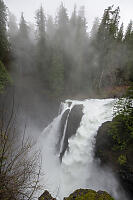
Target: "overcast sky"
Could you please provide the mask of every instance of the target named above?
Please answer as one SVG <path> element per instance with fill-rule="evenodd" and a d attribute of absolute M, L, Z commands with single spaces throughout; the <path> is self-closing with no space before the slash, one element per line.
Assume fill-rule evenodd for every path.
<path fill-rule="evenodd" d="M 120 6 L 121 13 L 120 11 L 121 19 L 121 21 L 123 21 L 126 27 L 131 18 L 133 21 L 133 0 L 4 0 L 4 1 L 11 12 L 15 14 L 19 20 L 20 16 L 20 12 L 24 12 L 25 19 L 28 21 L 34 21 L 35 11 L 39 8 L 42 3 L 43 7 L 44 5 L 45 13 L 48 14 L 55 16 L 57 12 L 57 9 L 62 1 L 67 9 L 68 9 L 68 14 L 70 15 L 73 9 L 75 3 L 77 6 L 78 7 L 83 5 L 85 6 L 86 16 L 88 23 L 88 28 L 90 29 L 94 20 L 95 17 L 97 17 L 101 18 L 103 14 L 104 9 L 114 4 L 114 6 Z"/>

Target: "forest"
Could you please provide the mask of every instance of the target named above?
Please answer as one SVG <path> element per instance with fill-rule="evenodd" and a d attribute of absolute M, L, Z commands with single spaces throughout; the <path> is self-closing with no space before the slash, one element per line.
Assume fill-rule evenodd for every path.
<path fill-rule="evenodd" d="M 75 6 L 71 16 L 69 17 L 66 8 L 61 4 L 58 10 L 58 14 L 54 20 L 51 16 L 45 16 L 44 8 L 41 6 L 36 12 L 36 26 L 30 24 L 25 21 L 24 15 L 22 12 L 19 24 L 16 23 L 15 17 L 12 13 L 8 12 L 2 0 L 0 16 L 1 23 L 0 32 L 1 37 L 0 42 L 0 51 L 1 69 L 3 73 L 1 73 L 1 89 L 9 82 L 9 78 L 3 70 L 16 73 L 16 76 L 23 77 L 34 77 L 35 82 L 40 82 L 41 91 L 54 97 L 69 96 L 75 96 L 78 94 L 86 96 L 105 90 L 107 91 L 111 88 L 128 86 L 133 80 L 133 60 L 132 56 L 133 50 L 133 23 L 131 20 L 126 29 L 124 25 L 119 23 L 120 19 L 120 9 L 111 6 L 106 9 L 101 19 L 96 18 L 90 32 L 88 34 L 88 25 L 85 16 L 84 6 L 77 11 L 76 6 Z"/>
<path fill-rule="evenodd" d="M 116 105 L 111 128 L 108 133 L 114 142 L 111 147 L 115 151 L 119 150 L 119 155 L 116 156 L 122 168 L 128 161 L 125 154 L 130 144 L 132 149 L 133 140 L 133 111 L 132 107 L 133 65 L 133 20 L 129 21 L 127 28 L 120 21 L 120 7 L 110 6 L 104 10 L 102 18 L 95 18 L 92 28 L 87 22 L 84 5 L 77 10 L 76 4 L 70 17 L 63 3 L 59 6 L 57 14 L 55 18 L 45 13 L 45 8 L 42 6 L 36 10 L 35 19 L 35 24 L 26 21 L 23 12 L 18 23 L 15 15 L 9 11 L 3 0 L 0 0 L 0 200 L 30 200 L 34 199 L 34 193 L 41 189 L 39 178 L 41 175 L 41 162 L 39 152 L 35 152 L 34 156 L 28 155 L 33 146 L 30 140 L 25 138 L 26 124 L 21 134 L 16 121 L 20 119 L 17 114 L 17 106 L 14 99 L 15 93 L 19 96 L 18 100 L 27 96 L 29 91 L 33 91 L 53 101 L 60 101 L 65 99 L 104 98 L 120 98 Z M 34 115 L 35 107 L 29 114 Z M 125 130 L 125 135 L 121 136 L 122 130 Z M 44 105 L 40 103 L 40 112 Z M 32 95 L 28 101 L 32 103 Z M 25 105 L 25 109 L 29 115 L 28 109 Z M 51 106 L 51 113 L 55 111 Z M 41 113 L 39 116 L 38 122 L 41 119 Z M 125 101 L 120 97 L 126 97 Z M 23 92 L 28 88 L 27 93 Z M 97 149 L 97 154 L 101 155 Z"/>

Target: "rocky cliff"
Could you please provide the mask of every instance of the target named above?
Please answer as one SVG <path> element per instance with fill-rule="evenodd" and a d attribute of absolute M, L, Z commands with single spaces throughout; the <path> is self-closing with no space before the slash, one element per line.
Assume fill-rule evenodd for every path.
<path fill-rule="evenodd" d="M 110 134 L 110 130 L 112 126 L 113 126 L 116 119 L 112 119 L 114 120 L 111 122 L 107 122 L 103 123 L 101 127 L 99 128 L 98 133 L 96 137 L 95 156 L 101 160 L 101 165 L 106 165 L 110 166 L 119 179 L 122 185 L 129 196 L 130 199 L 132 199 L 133 195 L 133 156 L 132 158 L 133 152 L 133 144 L 132 142 L 128 143 L 128 146 L 124 147 L 119 145 L 116 141 L 114 137 Z M 121 130 L 121 134 L 124 138 L 125 134 L 124 136 L 125 129 Z"/>

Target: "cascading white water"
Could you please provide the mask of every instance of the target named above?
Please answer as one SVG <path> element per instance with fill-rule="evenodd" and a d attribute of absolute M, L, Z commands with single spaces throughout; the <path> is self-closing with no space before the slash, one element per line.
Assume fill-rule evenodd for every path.
<path fill-rule="evenodd" d="M 94 99 L 82 101 L 74 101 L 68 100 L 62 105 L 62 109 L 59 115 L 43 132 L 38 142 L 41 147 L 42 155 L 42 162 L 44 174 L 44 180 L 45 188 L 54 196 L 59 199 L 63 199 L 63 197 L 67 196 L 76 189 L 83 188 L 88 188 L 98 190 L 105 190 L 113 195 L 117 199 L 121 199 L 121 197 L 118 190 L 119 186 L 113 174 L 107 169 L 101 169 L 98 164 L 98 161 L 94 161 L 93 150 L 94 150 L 95 138 L 97 131 L 101 124 L 112 119 L 113 107 L 115 100 L 111 99 L 98 100 Z M 69 151 L 66 151 L 62 159 L 62 163 L 60 163 L 59 157 L 56 146 L 58 142 L 60 132 L 59 130 L 60 128 L 61 118 L 63 114 L 69 107 L 70 111 L 73 107 L 73 106 L 79 104 L 83 104 L 83 116 L 79 127 L 75 135 L 70 138 L 68 142 L 69 147 Z M 63 144 L 63 139 L 62 138 L 61 149 Z M 66 120 L 66 126 L 67 124 L 68 116 Z M 71 106 L 68 105 L 71 101 Z"/>
<path fill-rule="evenodd" d="M 67 127 L 68 120 L 70 112 L 69 110 L 68 116 L 67 116 L 64 128 L 62 139 L 61 141 L 59 155 L 60 155 L 63 150 L 63 145 L 65 137 L 65 135 Z"/>

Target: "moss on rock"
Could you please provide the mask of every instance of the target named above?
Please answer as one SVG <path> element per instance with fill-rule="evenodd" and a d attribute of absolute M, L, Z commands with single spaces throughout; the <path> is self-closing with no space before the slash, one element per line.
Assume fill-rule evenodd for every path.
<path fill-rule="evenodd" d="M 78 190 L 77 190 L 68 197 L 63 199 L 66 200 L 74 200 L 72 199 L 79 200 L 114 200 L 107 192 L 101 191 L 95 192 L 97 191 L 86 189 L 80 189 Z"/>
<path fill-rule="evenodd" d="M 93 190 L 87 189 L 79 189 L 74 192 L 68 197 L 64 198 L 64 200 L 74 200 L 72 199 L 77 200 L 114 200 L 107 192 L 103 191 L 99 191 L 97 192 Z M 48 191 L 45 191 L 43 194 L 38 200 L 57 200 L 51 196 Z"/>

